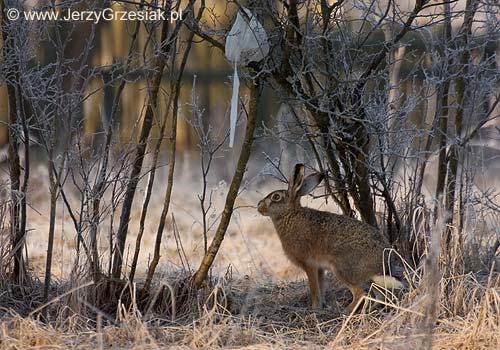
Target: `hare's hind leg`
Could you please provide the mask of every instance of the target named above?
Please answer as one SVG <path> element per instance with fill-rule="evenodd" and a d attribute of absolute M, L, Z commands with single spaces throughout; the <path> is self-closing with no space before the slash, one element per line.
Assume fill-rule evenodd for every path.
<path fill-rule="evenodd" d="M 304 269 L 307 275 L 309 283 L 312 306 L 313 309 L 318 309 L 322 308 L 322 298 L 320 284 L 320 276 L 319 278 L 320 270 L 316 266 L 310 265 L 304 265 Z M 321 279 L 322 281 L 322 276 Z"/>
<path fill-rule="evenodd" d="M 325 295 L 325 278 L 326 270 L 322 268 L 319 268 L 318 271 L 318 277 L 319 285 L 320 297 L 322 301 L 324 301 Z"/>
<path fill-rule="evenodd" d="M 366 293 L 365 293 L 364 289 L 359 286 L 353 285 L 349 285 L 348 287 L 352 293 L 353 299 L 346 309 L 346 314 L 349 314 L 353 312 L 359 306 L 358 304 L 359 302 L 363 297 Z"/>

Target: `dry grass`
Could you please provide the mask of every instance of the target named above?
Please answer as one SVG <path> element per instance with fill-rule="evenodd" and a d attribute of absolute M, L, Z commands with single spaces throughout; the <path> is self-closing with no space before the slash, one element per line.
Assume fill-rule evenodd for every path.
<path fill-rule="evenodd" d="M 491 349 L 500 347 L 500 275 L 491 265 L 474 273 L 464 273 L 460 260 L 442 256 L 437 264 L 428 263 L 412 273 L 413 287 L 381 309 L 347 316 L 342 313 L 350 298 L 349 292 L 330 276 L 326 310 L 316 311 L 309 310 L 309 295 L 304 275 L 286 260 L 269 221 L 256 215 L 254 208 L 241 208 L 235 216 L 216 262 L 210 285 L 198 293 L 187 293 L 186 277 L 192 269 L 197 267 L 203 248 L 198 205 L 195 195 L 188 196 L 178 190 L 173 197 L 173 209 L 188 267 L 183 263 L 170 226 L 167 231 L 162 252 L 162 264 L 152 296 L 158 299 L 154 310 L 142 308 L 141 297 L 134 288 L 124 287 L 123 301 L 111 310 L 93 308 L 88 302 L 95 286 L 90 287 L 74 265 L 74 235 L 66 213 L 61 209 L 58 215 L 55 282 L 51 292 L 52 298 L 48 307 L 42 303 L 40 278 L 46 250 L 47 206 L 36 192 L 29 224 L 28 248 L 33 279 L 23 291 L 0 284 L 0 349 L 155 349 L 160 348 L 241 349 L 409 349 Z M 142 249 L 140 273 L 144 273 L 153 244 L 157 218 L 161 209 L 161 196 L 154 196 Z M 263 194 L 254 190 L 243 192 L 237 206 L 252 206 Z M 214 208 L 221 209 L 225 187 L 217 186 L 214 198 Z M 131 226 L 129 243 L 135 242 L 137 210 Z M 101 250 L 105 262 L 107 249 L 106 232 L 102 232 Z M 193 184 L 188 180 L 179 180 L 178 188 L 188 189 Z M 39 311 L 47 309 L 49 322 L 43 320 Z M 431 276 L 438 276 L 437 284 L 433 286 Z M 176 297 L 172 303 L 171 290 Z"/>
<path fill-rule="evenodd" d="M 104 318 L 97 317 L 97 321 L 85 320 L 81 315 L 74 315 L 73 319 L 43 323 L 32 317 L 22 317 L 18 314 L 4 312 L 0 326 L 0 349 L 53 349 L 70 347 L 79 349 L 110 348 L 143 349 L 172 348 L 194 348 L 311 349 L 335 348 L 350 349 L 371 349 L 376 348 L 391 349 L 424 348 L 429 335 L 422 327 L 425 321 L 426 295 L 419 289 L 412 290 L 402 301 L 372 313 L 343 316 L 339 312 L 344 308 L 336 302 L 346 303 L 345 292 L 342 288 L 333 288 L 328 297 L 330 309 L 314 312 L 308 309 L 307 290 L 302 282 L 282 283 L 262 283 L 251 279 L 235 280 L 228 278 L 219 281 L 205 295 L 206 299 L 191 299 L 192 308 L 174 320 L 156 315 L 148 320 L 133 306 L 126 308 L 120 306 L 117 318 L 120 324 L 111 324 Z M 455 287 L 447 298 L 440 297 L 432 340 L 432 349 L 491 349 L 500 347 L 499 316 L 500 312 L 499 275 L 490 275 L 490 288 L 487 280 L 479 281 L 470 275 L 453 276 Z"/>

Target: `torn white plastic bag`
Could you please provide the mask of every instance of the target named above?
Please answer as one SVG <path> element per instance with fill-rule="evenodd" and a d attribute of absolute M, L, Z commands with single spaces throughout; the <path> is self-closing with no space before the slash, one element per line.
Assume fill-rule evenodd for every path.
<path fill-rule="evenodd" d="M 229 147 L 233 147 L 236 124 L 238 113 L 238 102 L 239 80 L 237 69 L 237 65 L 245 65 L 251 62 L 257 62 L 266 57 L 269 52 L 269 45 L 267 35 L 263 27 L 258 21 L 251 11 L 243 7 L 246 17 L 239 10 L 235 21 L 226 39 L 225 50 L 225 55 L 227 59 L 233 63 L 234 67 L 232 96 L 230 110 L 230 134 Z"/>

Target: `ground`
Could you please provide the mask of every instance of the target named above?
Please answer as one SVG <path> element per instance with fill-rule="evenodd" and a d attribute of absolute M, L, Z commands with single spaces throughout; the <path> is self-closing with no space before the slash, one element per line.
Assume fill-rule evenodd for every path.
<path fill-rule="evenodd" d="M 28 242 L 31 280 L 23 293 L 1 282 L 0 292 L 0 349 L 147 349 L 168 348 L 234 349 L 324 349 L 328 348 L 359 349 L 406 349 L 410 348 L 461 349 L 500 348 L 500 284 L 498 271 L 489 267 L 468 273 L 442 261 L 437 267 L 425 264 L 410 272 L 412 282 L 409 290 L 370 313 L 365 309 L 354 315 L 344 315 L 345 307 L 349 302 L 350 294 L 332 275 L 328 275 L 327 307 L 323 310 L 312 310 L 309 306 L 309 294 L 305 274 L 290 263 L 285 257 L 269 219 L 259 216 L 253 206 L 267 191 L 255 190 L 243 192 L 237 203 L 238 207 L 210 278 L 210 283 L 197 293 L 190 291 L 186 297 L 182 294 L 189 274 L 197 268 L 204 248 L 197 197 L 174 193 L 172 212 L 163 242 L 161 267 L 156 276 L 154 291 L 173 289 L 178 297 L 173 304 L 167 297 L 160 310 L 143 310 L 135 298 L 118 305 L 108 312 L 93 313 L 91 307 L 85 303 L 88 289 L 85 278 L 79 278 L 81 271 L 73 266 L 75 242 L 71 223 L 62 205 L 58 214 L 55 269 L 50 305 L 44 306 L 41 300 L 42 281 L 46 247 L 47 205 L 42 199 L 33 200 L 30 215 Z M 152 250 L 158 217 L 162 207 L 162 196 L 153 197 L 142 248 L 137 285 L 139 289 Z M 224 200 L 225 183 L 220 183 L 214 187 L 214 208 L 216 214 Z M 135 243 L 139 211 L 136 207 L 131 223 L 129 240 L 131 252 Z M 335 210 L 334 205 L 325 206 L 311 199 L 305 199 L 303 205 L 321 205 L 324 210 Z M 106 262 L 107 232 L 102 230 L 101 248 Z M 188 188 L 190 183 L 180 181 L 179 187 Z M 49 321 L 43 320 L 45 308 Z M 174 219 L 178 230 L 173 230 Z"/>

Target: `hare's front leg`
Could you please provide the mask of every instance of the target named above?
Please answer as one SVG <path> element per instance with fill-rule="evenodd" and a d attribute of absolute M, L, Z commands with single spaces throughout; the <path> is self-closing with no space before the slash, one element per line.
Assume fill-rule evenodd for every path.
<path fill-rule="evenodd" d="M 304 268 L 308 278 L 310 290 L 312 305 L 312 309 L 318 309 L 322 308 L 322 297 L 320 283 L 320 279 L 319 275 L 321 270 L 314 266 L 306 265 Z"/>

